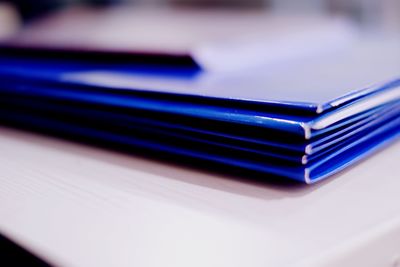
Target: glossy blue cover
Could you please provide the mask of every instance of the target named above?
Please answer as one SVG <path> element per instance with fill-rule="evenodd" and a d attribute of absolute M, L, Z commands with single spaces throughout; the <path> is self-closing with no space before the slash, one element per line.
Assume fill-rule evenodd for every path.
<path fill-rule="evenodd" d="M 354 69 L 354 57 L 351 63 L 352 77 L 339 84 L 335 75 L 346 76 L 343 70 L 332 69 L 332 65 L 349 62 L 344 59 L 330 59 L 330 64 L 315 62 L 300 69 L 268 73 L 264 70 L 218 77 L 213 75 L 183 68 L 174 68 L 104 62 L 83 62 L 71 60 L 27 58 L 1 56 L 0 61 L 0 120 L 5 123 L 62 135 L 84 138 L 208 161 L 311 183 L 333 174 L 366 155 L 382 144 L 394 139 L 399 134 L 400 120 L 400 81 L 393 74 L 400 75 L 400 61 L 396 61 L 398 54 L 393 53 L 379 71 L 371 74 L 369 65 L 359 65 L 366 59 L 359 54 L 358 69 Z M 393 97 L 350 113 L 352 107 L 388 92 Z M 319 77 L 313 80 L 311 75 L 321 70 L 336 74 L 331 77 Z M 324 119 L 330 122 L 319 128 L 312 128 L 315 123 Z M 338 90 L 322 90 L 324 86 L 338 86 Z M 310 87 L 310 81 L 324 82 Z M 349 88 L 362 89 L 348 93 Z M 349 71 L 346 64 L 344 70 Z"/>

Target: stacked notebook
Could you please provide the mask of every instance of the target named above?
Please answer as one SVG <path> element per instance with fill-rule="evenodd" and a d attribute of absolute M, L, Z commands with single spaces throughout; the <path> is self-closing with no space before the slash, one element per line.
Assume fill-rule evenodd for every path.
<path fill-rule="evenodd" d="M 233 167 L 265 174 L 266 179 L 272 175 L 308 183 L 319 181 L 344 169 L 396 138 L 400 133 L 400 53 L 398 43 L 384 43 L 363 42 L 342 51 L 298 61 L 285 61 L 280 64 L 261 64 L 238 71 L 220 72 L 207 71 L 186 55 L 133 53 L 112 51 L 67 49 L 3 45 L 0 50 L 0 119 L 2 123 L 48 132 L 121 145 L 133 151 L 144 149 L 148 151 L 218 164 L 227 168 Z"/>
<path fill-rule="evenodd" d="M 377 73 L 383 76 L 394 74 L 398 69 L 400 60 L 382 62 L 378 66 L 366 67 L 365 57 L 357 55 L 359 62 L 356 72 L 353 65 L 333 58 L 327 63 L 315 62 L 296 68 L 295 73 L 283 68 L 284 75 L 271 71 L 258 69 L 243 75 L 226 76 L 206 74 L 195 68 L 181 66 L 172 68 L 159 65 L 157 68 L 129 63 L 122 54 L 121 61 L 109 62 L 107 54 L 97 54 L 84 60 L 74 52 L 27 49 L 20 53 L 4 47 L 1 62 L 1 121 L 42 129 L 55 133 L 59 132 L 119 143 L 134 148 L 142 148 L 189 157 L 312 183 L 335 173 L 372 152 L 398 135 L 400 127 L 400 80 L 395 78 L 376 84 L 367 82 L 378 78 Z M 330 69 L 336 64 L 336 71 Z"/>

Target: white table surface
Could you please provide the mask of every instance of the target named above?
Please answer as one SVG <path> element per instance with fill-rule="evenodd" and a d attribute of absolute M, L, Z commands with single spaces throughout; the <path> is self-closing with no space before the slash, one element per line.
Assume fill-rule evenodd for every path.
<path fill-rule="evenodd" d="M 55 139 L 0 127 L 0 232 L 54 264 L 62 266 L 216 266 L 220 267 L 254 266 L 400 266 L 400 142 L 392 144 L 356 166 L 328 180 L 312 186 L 287 186 L 268 183 L 262 183 L 204 172 Z"/>

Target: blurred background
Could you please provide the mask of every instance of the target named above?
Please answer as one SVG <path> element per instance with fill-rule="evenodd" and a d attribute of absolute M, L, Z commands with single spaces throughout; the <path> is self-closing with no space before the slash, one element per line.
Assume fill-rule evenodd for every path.
<path fill-rule="evenodd" d="M 42 17 L 69 7 L 78 5 L 93 6 L 132 5 L 158 7 L 187 7 L 199 9 L 233 9 L 250 10 L 255 9 L 275 13 L 302 14 L 316 14 L 329 16 L 334 15 L 342 15 L 347 17 L 359 24 L 366 31 L 376 33 L 387 34 L 400 33 L 400 0 L 294 0 L 182 0 L 44 0 L 40 1 L 36 0 L 0 0 L 0 36 L 5 38 L 27 24 Z"/>

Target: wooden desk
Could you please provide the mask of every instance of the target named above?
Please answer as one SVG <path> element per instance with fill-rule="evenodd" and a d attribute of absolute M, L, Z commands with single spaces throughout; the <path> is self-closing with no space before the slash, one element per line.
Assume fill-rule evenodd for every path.
<path fill-rule="evenodd" d="M 267 183 L 263 184 L 193 170 L 135 157 L 5 128 L 0 128 L 0 231 L 25 247 L 51 262 L 61 266 L 171 266 L 175 267 L 200 266 L 228 266 L 400 266 L 400 142 L 395 143 L 352 168 L 328 180 L 313 186 L 286 186 Z"/>

